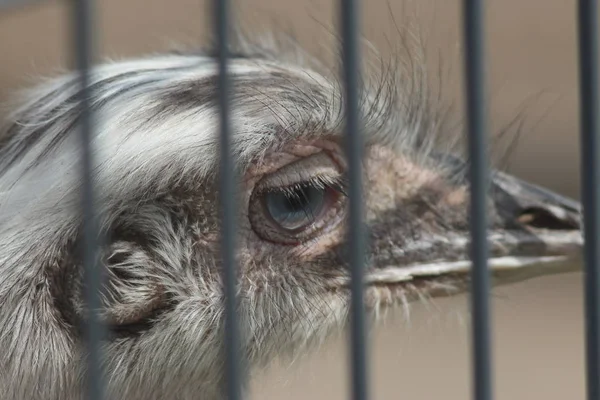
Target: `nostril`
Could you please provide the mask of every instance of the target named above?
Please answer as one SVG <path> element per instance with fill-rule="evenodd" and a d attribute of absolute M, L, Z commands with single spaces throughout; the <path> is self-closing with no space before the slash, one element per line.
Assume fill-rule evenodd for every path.
<path fill-rule="evenodd" d="M 517 217 L 517 221 L 522 224 L 533 228 L 555 230 L 575 230 L 580 229 L 580 224 L 577 218 L 574 218 L 572 214 L 559 207 L 549 206 L 535 206 L 524 209 Z"/>

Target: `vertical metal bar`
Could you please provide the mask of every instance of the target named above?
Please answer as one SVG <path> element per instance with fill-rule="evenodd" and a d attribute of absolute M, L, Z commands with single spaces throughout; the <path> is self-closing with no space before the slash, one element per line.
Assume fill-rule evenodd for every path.
<path fill-rule="evenodd" d="M 578 9 L 579 61 L 581 152 L 582 156 L 581 167 L 582 174 L 581 191 L 585 221 L 584 226 L 585 247 L 584 251 L 585 263 L 585 298 L 586 344 L 587 399 L 592 400 L 600 400 L 600 331 L 599 327 L 600 315 L 600 298 L 598 292 L 600 285 L 600 276 L 598 268 L 600 260 L 600 245 L 599 240 L 600 214 L 598 209 L 600 198 L 600 166 L 598 158 L 600 154 L 600 142 L 598 138 L 598 114 L 600 110 L 598 106 L 598 56 L 597 52 L 598 40 L 598 9 L 596 0 L 579 0 Z"/>
<path fill-rule="evenodd" d="M 237 298 L 236 294 L 237 280 L 235 260 L 235 236 L 236 228 L 234 215 L 236 210 L 235 181 L 230 134 L 229 106 L 230 84 L 228 74 L 228 58 L 229 0 L 214 0 L 215 31 L 217 40 L 218 74 L 218 100 L 220 115 L 220 195 L 222 230 L 222 237 L 221 254 L 223 262 L 223 279 L 225 291 L 225 341 L 226 363 L 226 391 L 228 400 L 237 400 L 241 398 L 241 372 L 238 329 L 236 312 L 237 308 Z"/>
<path fill-rule="evenodd" d="M 474 398 L 478 400 L 488 400 L 492 399 L 491 362 L 491 337 L 489 295 L 490 281 L 488 268 L 487 211 L 487 192 L 489 175 L 487 161 L 487 141 L 486 90 L 484 58 L 484 17 L 483 0 L 465 0 L 463 4 L 464 22 L 464 38 L 466 47 L 465 62 L 466 106 L 469 139 L 468 146 L 470 165 L 471 199 L 470 204 L 471 258 L 473 263 L 471 304 L 472 314 L 473 356 L 473 370 Z"/>
<path fill-rule="evenodd" d="M 345 89 L 346 151 L 348 162 L 349 188 L 349 221 L 350 225 L 349 238 L 349 262 L 351 270 L 351 377 L 352 395 L 354 400 L 364 400 L 368 399 L 367 354 L 365 331 L 365 317 L 363 293 L 364 283 L 365 238 L 363 225 L 362 164 L 364 146 L 360 128 L 359 91 L 358 87 L 360 78 L 358 37 L 359 33 L 359 7 L 358 0 L 341 0 L 341 26 L 343 42 L 343 75 Z"/>
<path fill-rule="evenodd" d="M 103 398 L 104 391 L 101 368 L 101 342 L 104 336 L 104 327 L 99 319 L 97 311 L 100 307 L 100 290 L 102 278 L 102 273 L 98 263 L 98 244 L 99 232 L 94 207 L 94 185 L 92 173 L 93 159 L 91 142 L 93 137 L 92 120 L 92 115 L 90 107 L 89 70 L 92 56 L 92 0 L 74 0 L 72 7 L 73 29 L 75 60 L 79 75 L 81 88 L 79 94 L 79 103 L 81 119 L 80 134 L 81 143 L 82 195 L 83 229 L 82 233 L 83 245 L 83 260 L 86 290 L 85 297 L 89 310 L 87 321 L 84 327 L 85 337 L 88 348 L 87 371 L 88 399 L 99 400 Z"/>

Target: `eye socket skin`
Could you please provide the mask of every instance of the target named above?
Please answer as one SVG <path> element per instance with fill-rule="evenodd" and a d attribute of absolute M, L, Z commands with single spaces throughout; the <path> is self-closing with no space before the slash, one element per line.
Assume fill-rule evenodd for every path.
<path fill-rule="evenodd" d="M 312 240 L 334 228 L 341 221 L 346 204 L 345 183 L 338 165 L 324 152 L 303 159 L 288 165 L 271 174 L 265 176 L 257 184 L 250 198 L 249 217 L 253 230 L 260 238 L 274 243 L 286 245 L 298 245 L 308 240 Z"/>

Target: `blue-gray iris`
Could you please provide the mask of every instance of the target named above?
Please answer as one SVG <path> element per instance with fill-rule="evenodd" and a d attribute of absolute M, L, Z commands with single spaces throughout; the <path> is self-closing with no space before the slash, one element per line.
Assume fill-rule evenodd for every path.
<path fill-rule="evenodd" d="M 324 204 L 326 190 L 310 184 L 304 184 L 282 191 L 273 191 L 266 194 L 265 198 L 265 202 L 268 211 L 273 220 L 285 229 L 294 230 L 302 227 L 312 222 L 317 214 L 318 215 Z"/>

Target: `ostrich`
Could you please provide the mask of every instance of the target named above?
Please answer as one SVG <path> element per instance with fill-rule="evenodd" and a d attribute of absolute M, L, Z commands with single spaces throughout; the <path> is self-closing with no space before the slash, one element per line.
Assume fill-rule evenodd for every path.
<path fill-rule="evenodd" d="M 223 399 L 224 358 L 222 350 L 224 309 L 219 251 L 218 184 L 218 117 L 215 98 L 217 76 L 215 58 L 210 52 L 176 52 L 102 63 L 91 70 L 91 104 L 95 117 L 95 176 L 98 187 L 98 205 L 103 242 L 99 261 L 105 273 L 100 316 L 110 332 L 103 344 L 103 369 L 108 399 Z M 231 58 L 233 149 L 239 178 L 238 247 L 241 346 L 250 366 L 264 365 L 276 356 L 300 352 L 346 326 L 349 312 L 349 277 L 344 250 L 347 227 L 346 164 L 343 152 L 343 91 L 336 76 L 309 58 L 245 43 Z M 83 272 L 78 251 L 80 232 L 78 156 L 78 79 L 69 72 L 36 85 L 7 119 L 0 142 L 0 399 L 81 399 L 85 392 L 85 349 L 80 328 L 85 320 Z M 388 66 L 379 78 L 361 81 L 361 110 L 366 145 L 363 167 L 369 251 L 366 270 L 365 305 L 370 316 L 420 298 L 461 293 L 469 280 L 468 184 L 465 161 L 448 145 L 437 145 L 447 128 L 422 82 L 425 70 L 416 58 Z M 578 258 L 582 245 L 580 204 L 496 170 L 489 191 L 491 270 L 499 284 L 565 270 L 564 261 Z"/>

